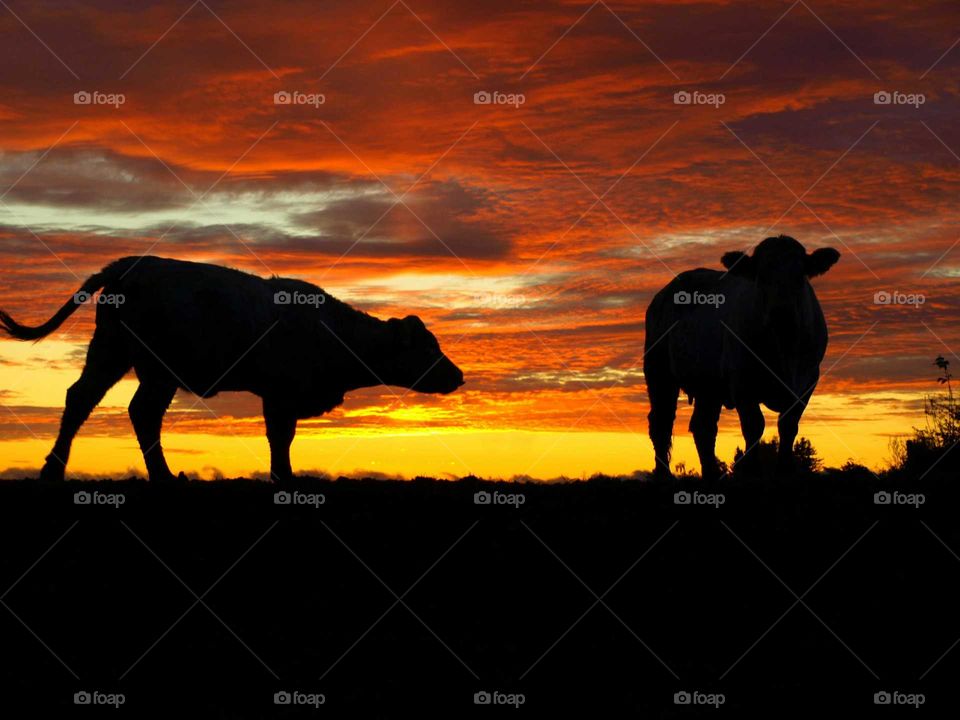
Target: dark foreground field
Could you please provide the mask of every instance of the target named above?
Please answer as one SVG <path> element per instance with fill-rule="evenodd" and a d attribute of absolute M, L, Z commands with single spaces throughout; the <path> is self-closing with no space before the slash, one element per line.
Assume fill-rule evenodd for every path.
<path fill-rule="evenodd" d="M 553 485 L 431 481 L 301 481 L 290 504 L 277 504 L 269 484 L 241 480 L 153 487 L 145 482 L 0 483 L 0 639 L 0 715 L 5 717 L 118 716 L 263 717 L 517 716 L 570 710 L 601 717 L 776 717 L 844 711 L 855 717 L 954 716 L 960 707 L 960 646 L 960 479 L 926 478 L 920 487 L 847 473 L 784 481 L 661 484 L 607 479 Z M 676 491 L 724 493 L 721 506 L 694 503 L 675 504 Z M 875 504 L 875 492 L 895 490 L 924 496 L 895 495 L 890 504 Z M 474 503 L 483 490 L 493 502 Z"/>

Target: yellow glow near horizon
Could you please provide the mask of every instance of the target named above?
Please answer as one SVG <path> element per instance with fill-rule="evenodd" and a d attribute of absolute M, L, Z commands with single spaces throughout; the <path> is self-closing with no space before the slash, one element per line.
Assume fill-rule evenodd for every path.
<path fill-rule="evenodd" d="M 292 448 L 292 462 L 297 472 L 318 471 L 333 475 L 372 472 L 395 476 L 458 477 L 471 474 L 495 479 L 526 475 L 541 479 L 590 476 L 596 474 L 625 475 L 654 468 L 652 448 L 646 434 L 645 401 L 618 407 L 627 426 L 610 416 L 596 418 L 607 425 L 592 431 L 585 424 L 573 429 L 510 427 L 510 416 L 481 404 L 428 406 L 375 402 L 350 402 L 311 427 L 302 424 Z M 79 376 L 75 343 L 50 339 L 41 348 L 27 343 L 3 342 L 5 363 L 0 366 L 0 384 L 7 421 L 18 425 L 17 405 L 43 411 L 46 421 L 42 431 L 29 426 L 39 422 L 34 414 L 25 417 L 19 439 L 0 440 L 0 469 L 38 469 L 53 443 L 51 422 L 59 422 L 66 390 Z M 916 393 L 890 391 L 849 395 L 816 394 L 801 425 L 800 435 L 809 438 L 827 465 L 838 466 L 850 459 L 877 470 L 888 462 L 890 438 L 908 433 L 910 425 L 923 423 Z M 207 478 L 221 475 L 235 477 L 268 472 L 270 455 L 259 418 L 223 418 L 221 435 L 202 427 L 189 432 L 167 418 L 163 440 L 171 468 Z M 143 475 L 143 462 L 125 409 L 138 382 L 132 373 L 111 389 L 92 417 L 114 416 L 108 429 L 84 426 L 74 444 L 67 474 L 113 476 L 134 470 Z M 681 401 L 675 426 L 673 465 L 684 463 L 689 470 L 700 470 L 688 426 L 691 407 Z M 735 412 L 723 411 L 716 455 L 729 463 L 737 446 L 743 445 Z M 776 414 L 766 411 L 766 439 L 776 436 Z M 447 427 L 416 427 L 442 421 Z M 547 402 L 564 404 L 568 398 L 560 396 Z M 184 410 L 197 399 L 187 395 L 187 403 Z M 203 405 L 198 403 L 195 410 L 199 419 Z"/>
<path fill-rule="evenodd" d="M 527 475 L 541 480 L 559 477 L 586 478 L 595 474 L 624 475 L 653 468 L 652 448 L 645 434 L 621 432 L 482 431 L 389 432 L 381 431 L 342 433 L 333 430 L 299 434 L 292 445 L 292 461 L 296 473 L 321 472 L 334 476 L 374 473 L 410 478 L 419 475 L 450 479 L 471 474 L 492 479 Z M 265 437 L 250 435 L 218 435 L 165 432 L 164 447 L 172 470 L 194 473 L 207 480 L 216 476 L 238 477 L 269 471 L 269 451 Z M 128 437 L 88 437 L 82 431 L 75 442 L 67 474 L 113 476 L 134 470 L 143 475 L 143 461 L 131 429 Z M 871 459 L 886 456 L 886 424 L 877 419 L 871 432 L 841 438 L 843 423 L 827 423 L 805 429 L 826 464 L 836 466 L 850 459 L 877 469 L 885 463 Z M 0 467 L 36 470 L 51 447 L 51 439 L 0 440 Z M 685 430 L 674 437 L 673 464 L 684 463 L 689 470 L 700 470 L 692 438 Z M 724 460 L 732 459 L 736 447 L 744 445 L 741 437 L 731 428 L 719 435 L 716 454 Z M 768 422 L 767 439 L 775 434 L 775 422 Z"/>

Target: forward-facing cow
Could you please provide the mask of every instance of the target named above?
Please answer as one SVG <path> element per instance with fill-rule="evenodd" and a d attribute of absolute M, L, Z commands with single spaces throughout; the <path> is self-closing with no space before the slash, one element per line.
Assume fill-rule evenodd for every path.
<path fill-rule="evenodd" d="M 808 253 L 798 241 L 783 235 L 764 239 L 749 256 L 741 252 L 726 252 L 721 261 L 727 272 L 701 268 L 681 273 L 655 296 L 646 312 L 644 370 L 650 403 L 649 432 L 655 450 L 657 475 L 670 475 L 670 448 L 679 392 L 683 391 L 695 406 L 690 423 L 705 480 L 720 474 L 714 450 L 721 407 L 737 410 L 745 443 L 744 466 L 749 468 L 757 454 L 750 452 L 760 440 L 765 426 L 761 403 L 779 414 L 779 470 L 790 469 L 799 421 L 815 388 L 828 340 L 826 321 L 809 279 L 824 273 L 840 259 L 836 249 L 824 248 Z"/>
<path fill-rule="evenodd" d="M 160 443 L 161 420 L 179 387 L 206 399 L 224 391 L 249 391 L 261 397 L 271 455 L 271 476 L 278 481 L 292 477 L 289 452 L 298 419 L 320 416 L 341 404 L 349 390 L 383 384 L 399 386 L 426 393 L 450 393 L 465 383 L 462 372 L 443 354 L 437 341 L 417 316 L 383 321 L 355 309 L 306 282 L 280 278 L 265 279 L 219 266 L 146 256 L 121 258 L 90 277 L 50 320 L 37 327 L 22 326 L 0 310 L 0 326 L 16 339 L 35 340 L 50 334 L 97 291 L 96 325 L 80 379 L 69 388 L 58 437 L 41 471 L 42 480 L 62 480 L 74 435 L 107 391 L 133 367 L 140 382 L 128 409 L 151 481 L 172 479 Z"/>

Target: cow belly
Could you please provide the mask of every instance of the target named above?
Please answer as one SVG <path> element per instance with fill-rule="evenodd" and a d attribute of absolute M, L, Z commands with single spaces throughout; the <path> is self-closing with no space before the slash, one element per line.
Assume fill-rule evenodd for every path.
<path fill-rule="evenodd" d="M 681 389 L 686 393 L 694 397 L 707 393 L 715 394 L 721 390 L 723 380 L 721 360 L 721 336 L 715 318 L 708 318 L 713 322 L 705 322 L 706 318 L 701 317 L 699 313 L 695 313 L 677 324 L 670 337 L 670 357 L 672 373 Z"/>

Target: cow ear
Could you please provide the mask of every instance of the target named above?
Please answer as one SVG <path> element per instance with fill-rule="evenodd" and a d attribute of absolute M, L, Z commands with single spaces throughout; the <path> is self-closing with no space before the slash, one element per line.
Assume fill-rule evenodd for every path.
<path fill-rule="evenodd" d="M 820 248 L 806 255 L 804 265 L 805 272 L 808 277 L 815 277 L 823 274 L 829 270 L 839 259 L 840 253 L 833 248 Z"/>
<path fill-rule="evenodd" d="M 721 263 L 731 274 L 743 276 L 753 276 L 754 262 L 752 258 L 746 254 L 740 251 L 731 251 L 724 254 L 721 259 Z"/>

